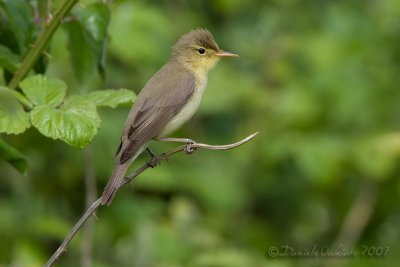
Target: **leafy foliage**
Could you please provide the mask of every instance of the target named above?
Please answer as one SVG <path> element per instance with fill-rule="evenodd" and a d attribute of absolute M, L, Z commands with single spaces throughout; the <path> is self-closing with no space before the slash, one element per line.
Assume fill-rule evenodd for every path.
<path fill-rule="evenodd" d="M 84 30 L 86 41 L 94 56 L 98 71 L 104 78 L 105 72 L 105 67 L 106 51 L 108 40 L 108 28 L 110 21 L 110 11 L 107 5 L 100 2 L 97 2 L 83 9 L 79 16 L 82 26 Z"/>
<path fill-rule="evenodd" d="M 70 50 L 73 67 L 76 76 L 80 82 L 87 82 L 92 77 L 96 67 L 101 76 L 104 78 L 105 72 L 105 67 L 106 51 L 108 40 L 108 28 L 110 21 L 110 12 L 108 6 L 100 2 L 98 2 L 87 6 L 81 10 L 74 12 L 77 20 L 64 26 L 67 31 L 69 41 L 68 43 Z"/>
<path fill-rule="evenodd" d="M 23 133 L 26 129 L 30 127 L 29 113 L 25 112 L 21 104 L 17 100 L 15 96 L 10 89 L 0 86 L 0 133 L 13 134 L 18 134 Z"/>
<path fill-rule="evenodd" d="M 79 101 L 79 99 L 70 100 L 68 98 L 63 105 L 59 109 L 54 108 L 49 105 L 40 105 L 35 107 L 31 114 L 32 124 L 44 135 L 48 137 L 61 140 L 70 145 L 80 148 L 82 148 L 88 145 L 96 134 L 101 122 L 94 103 L 87 101 Z"/>
<path fill-rule="evenodd" d="M 118 91 L 114 90 L 109 90 L 101 92 L 93 92 L 65 98 L 67 86 L 63 81 L 56 79 L 49 79 L 41 74 L 25 78 L 19 85 L 24 95 L 12 91 L 5 87 L 0 88 L 1 97 L 0 102 L 0 132 L 11 134 L 20 134 L 32 125 L 38 129 L 40 133 L 48 137 L 61 140 L 75 147 L 82 148 L 88 145 L 96 134 L 101 122 L 95 105 L 114 107 L 120 104 L 132 102 L 134 94 L 126 89 Z M 105 59 L 105 51 L 108 40 L 108 26 L 110 19 L 110 12 L 108 6 L 102 3 L 95 3 L 76 12 L 77 20 L 67 28 L 70 35 L 70 45 L 71 59 L 78 78 L 81 82 L 88 82 L 91 78 L 96 64 L 100 73 L 104 77 Z M 10 79 L 10 75 L 17 71 L 20 59 L 19 55 L 24 55 L 28 49 L 36 49 L 31 47 L 36 27 L 34 23 L 33 13 L 29 2 L 20 0 L 12 1 L 5 0 L 0 2 L 1 12 L 7 15 L 5 32 L 18 43 L 18 49 L 5 38 L 4 43 L 0 43 L 0 65 L 6 70 L 4 73 L 6 82 Z M 46 4 L 39 1 L 37 5 L 38 13 L 45 17 Z M 34 69 L 40 72 L 44 71 L 43 57 L 41 57 Z M 30 114 L 26 112 L 18 101 L 31 110 Z M 5 35 L 1 30 L 0 35 Z"/>
<path fill-rule="evenodd" d="M 32 43 L 35 31 L 35 26 L 33 22 L 34 21 L 32 12 L 28 1 L 20 0 L 0 0 L 0 6 L 5 11 L 3 12 L 7 15 L 10 26 L 18 45 L 18 50 L 20 54 L 24 54 L 27 50 L 30 44 Z"/>
<path fill-rule="evenodd" d="M 113 90 L 109 89 L 110 90 L 104 90 L 91 92 L 86 94 L 77 96 L 80 100 L 82 100 L 94 103 L 97 106 L 102 106 L 114 108 L 121 104 L 133 102 L 134 98 L 133 99 L 134 96 L 130 90 L 126 89 Z"/>
<path fill-rule="evenodd" d="M 30 114 L 32 125 L 36 128 L 45 136 L 55 139 L 59 139 L 74 147 L 83 148 L 89 144 L 96 134 L 101 122 L 100 118 L 97 112 L 96 106 L 104 106 L 115 107 L 120 104 L 133 102 L 134 93 L 126 89 L 98 91 L 80 95 L 75 95 L 65 99 L 66 91 L 66 85 L 63 81 L 56 79 L 50 79 L 41 75 L 27 77 L 19 86 L 32 103 L 34 107 Z"/>
<path fill-rule="evenodd" d="M 40 75 L 36 75 L 27 78 L 23 81 L 20 84 L 21 89 L 34 105 L 47 105 L 52 107 L 56 107 L 61 104 L 65 97 L 66 93 L 67 86 L 63 81 L 56 79 L 48 79 L 44 76 Z"/>
<path fill-rule="evenodd" d="M 31 115 L 32 125 L 38 129 L 43 135 L 55 139 L 59 139 L 73 146 L 82 148 L 89 144 L 97 132 L 100 125 L 100 119 L 95 105 L 115 107 L 121 103 L 132 102 L 133 94 L 127 90 L 117 92 L 113 90 L 101 92 L 92 92 L 86 95 L 74 96 L 64 101 L 66 93 L 66 85 L 63 81 L 55 79 L 48 79 L 44 76 L 39 75 L 29 77 L 19 84 L 22 91 L 34 106 Z M 66 27 L 69 34 L 71 58 L 77 78 L 82 82 L 88 82 L 92 77 L 94 67 L 96 64 L 100 74 L 104 77 L 105 59 L 105 51 L 109 37 L 107 31 L 110 19 L 110 12 L 108 6 L 100 2 L 89 5 L 75 12 L 76 20 Z M 32 40 L 27 37 L 32 37 L 33 19 L 29 4 L 25 1 L 1 1 L 3 10 L 8 16 L 11 28 L 19 45 L 19 52 L 25 52 Z M 30 125 L 28 118 L 20 105 L 15 100 L 6 107 L 4 118 L 2 122 L 2 131 L 8 133 L 20 133 Z M 9 72 L 15 72 L 17 68 L 18 56 L 14 54 L 6 47 L 0 46 L 0 62 Z M 20 119 L 11 127 L 11 119 Z M 39 2 L 38 7 L 44 8 Z M 10 93 L 8 97 L 13 97 Z"/>

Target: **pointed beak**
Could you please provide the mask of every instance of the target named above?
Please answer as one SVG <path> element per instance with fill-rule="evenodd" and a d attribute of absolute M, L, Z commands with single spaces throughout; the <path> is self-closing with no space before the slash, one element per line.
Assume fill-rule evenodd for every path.
<path fill-rule="evenodd" d="M 219 57 L 239 57 L 239 55 L 225 51 L 221 50 L 219 50 L 215 55 Z"/>

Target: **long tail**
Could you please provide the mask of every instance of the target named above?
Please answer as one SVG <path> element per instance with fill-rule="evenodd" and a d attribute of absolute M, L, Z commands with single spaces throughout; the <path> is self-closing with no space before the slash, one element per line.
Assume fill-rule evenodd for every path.
<path fill-rule="evenodd" d="M 101 205 L 106 205 L 104 204 L 110 205 L 114 197 L 116 190 L 126 173 L 132 161 L 129 160 L 123 164 L 119 164 L 119 161 L 115 167 L 107 184 L 102 195 Z"/>
<path fill-rule="evenodd" d="M 116 165 L 103 192 L 101 199 L 101 204 L 104 205 L 106 204 L 109 205 L 112 203 L 116 190 L 124 177 L 129 167 L 135 160 L 143 151 L 147 146 L 146 144 L 141 146 L 131 158 L 122 164 L 120 164 L 118 159 L 117 164 L 118 165 Z M 119 158 L 119 155 L 116 157 Z"/>

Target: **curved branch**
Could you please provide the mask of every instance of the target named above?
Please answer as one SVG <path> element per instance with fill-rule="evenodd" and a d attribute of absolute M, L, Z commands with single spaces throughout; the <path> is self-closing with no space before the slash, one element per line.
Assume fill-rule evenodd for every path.
<path fill-rule="evenodd" d="M 140 174 L 150 167 L 152 168 L 158 165 L 162 161 L 167 159 L 175 154 L 185 151 L 188 154 L 193 152 L 197 148 L 201 148 L 211 150 L 226 150 L 235 148 L 249 141 L 255 137 L 258 133 L 258 131 L 241 140 L 235 143 L 224 145 L 211 145 L 199 143 L 189 143 L 185 145 L 179 146 L 167 152 L 155 157 L 148 162 L 143 165 L 130 175 L 126 176 L 121 182 L 116 191 L 117 192 L 119 188 L 130 182 Z M 66 251 L 68 246 L 70 242 L 79 230 L 84 224 L 95 212 L 101 205 L 101 198 L 99 198 L 91 205 L 81 217 L 71 230 L 57 250 L 53 254 L 44 267 L 49 267 L 53 265 L 58 258 Z"/>

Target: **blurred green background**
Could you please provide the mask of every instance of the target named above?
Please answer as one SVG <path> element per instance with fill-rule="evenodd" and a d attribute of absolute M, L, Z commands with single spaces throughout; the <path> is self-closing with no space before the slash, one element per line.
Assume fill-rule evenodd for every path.
<path fill-rule="evenodd" d="M 129 1 L 115 1 L 111 6 L 110 42 L 108 49 L 105 85 L 96 74 L 86 87 L 92 90 L 103 88 L 129 88 L 137 93 L 156 70 L 168 60 L 171 47 L 179 36 L 197 27 L 204 27 L 210 30 L 221 48 L 239 54 L 241 58 L 222 60 L 210 74 L 208 86 L 199 110 L 193 119 L 174 135 L 210 144 L 221 144 L 234 142 L 256 131 L 261 132 L 254 140 L 236 149 L 224 152 L 201 150 L 190 156 L 181 154 L 139 176 L 131 185 L 120 190 L 111 207 L 100 208 L 90 230 L 78 234 L 56 266 L 139 266 L 170 267 L 331 266 L 392 266 L 399 259 L 400 245 L 400 170 L 399 166 L 400 144 L 400 0 L 360 1 L 287 0 Z M 85 209 L 85 197 L 88 193 L 84 177 L 94 175 L 99 196 L 113 167 L 113 157 L 129 107 L 101 110 L 102 125 L 92 144 L 82 152 L 61 142 L 45 138 L 32 128 L 22 135 L 1 137 L 27 155 L 30 170 L 24 177 L 5 162 L 0 162 L 0 266 L 42 266 L 55 250 Z M 83 85 L 77 81 L 70 63 L 65 29 L 60 28 L 53 38 L 47 75 L 65 80 L 70 88 L 69 93 L 80 92 Z M 316 246 L 318 252 L 324 247 L 370 253 L 351 258 L 323 258 L 273 257 L 267 253 L 274 247 L 281 249 L 285 246 L 304 252 Z M 161 154 L 175 145 L 154 143 L 151 148 Z M 149 158 L 145 154 L 134 164 L 133 169 Z M 54 10 L 63 1 L 53 1 Z M 81 7 L 94 1 L 81 1 Z"/>

